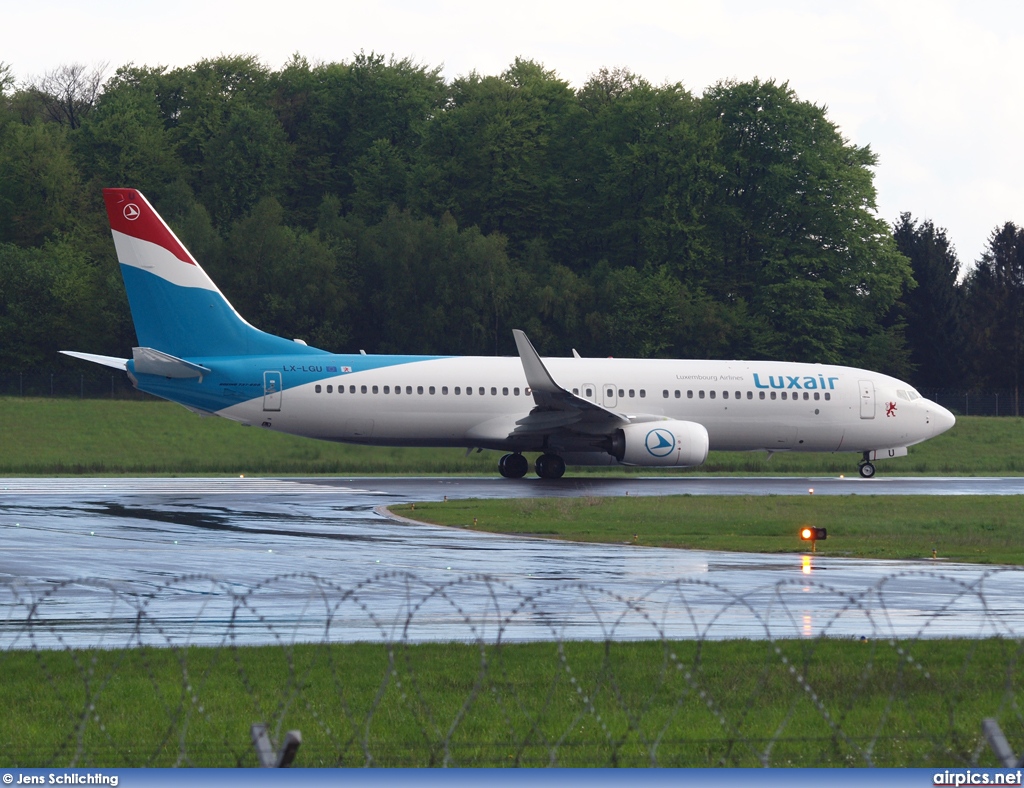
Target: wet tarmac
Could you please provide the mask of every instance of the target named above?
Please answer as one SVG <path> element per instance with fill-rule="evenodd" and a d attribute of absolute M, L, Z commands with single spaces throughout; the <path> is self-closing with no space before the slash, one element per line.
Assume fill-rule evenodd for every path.
<path fill-rule="evenodd" d="M 1020 636 L 1024 633 L 1024 572 L 928 561 L 902 562 L 669 550 L 628 545 L 588 545 L 486 534 L 391 520 L 375 510 L 390 503 L 448 498 L 572 495 L 769 494 L 954 494 L 1024 495 L 1024 478 L 703 478 L 570 479 L 557 481 L 451 478 L 387 479 L 14 479 L 0 481 L 0 648 L 336 641 L 515 640 L 603 638 L 867 637 Z"/>

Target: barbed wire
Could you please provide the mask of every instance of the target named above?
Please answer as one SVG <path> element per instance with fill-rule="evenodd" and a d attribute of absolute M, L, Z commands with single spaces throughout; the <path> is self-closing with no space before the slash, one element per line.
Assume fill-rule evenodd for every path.
<path fill-rule="evenodd" d="M 90 578 L 51 583 L 0 582 L 0 694 L 9 713 L 0 724 L 0 765 L 12 766 L 256 765 L 248 734 L 249 724 L 264 720 L 278 741 L 290 727 L 303 730 L 303 747 L 296 765 L 391 766 L 825 766 L 976 766 L 991 762 L 981 731 L 982 717 L 996 718 L 1010 738 L 1024 744 L 1020 615 L 1006 590 L 1024 589 L 1024 571 L 998 567 L 966 580 L 923 569 L 893 573 L 866 589 L 851 590 L 803 577 L 742 594 L 705 579 L 678 579 L 629 597 L 595 583 L 511 580 L 478 573 L 432 581 L 410 572 L 384 572 L 350 584 L 317 574 L 282 574 L 245 587 L 205 574 L 182 575 L 143 587 Z M 919 600 L 939 584 L 947 591 L 926 611 Z"/>

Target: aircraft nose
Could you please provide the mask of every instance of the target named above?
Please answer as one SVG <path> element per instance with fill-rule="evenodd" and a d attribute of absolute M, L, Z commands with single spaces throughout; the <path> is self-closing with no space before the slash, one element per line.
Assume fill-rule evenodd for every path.
<path fill-rule="evenodd" d="M 956 421 L 955 416 L 947 409 L 933 402 L 929 402 L 928 415 L 929 421 L 934 435 L 938 435 L 947 431 L 955 425 Z"/>

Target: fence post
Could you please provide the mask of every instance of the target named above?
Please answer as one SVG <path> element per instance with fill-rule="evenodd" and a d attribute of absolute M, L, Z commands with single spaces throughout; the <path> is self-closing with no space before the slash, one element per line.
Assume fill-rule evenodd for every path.
<path fill-rule="evenodd" d="M 266 768 L 284 768 L 290 766 L 294 759 L 301 742 L 301 733 L 297 730 L 288 731 L 280 753 L 275 754 L 266 723 L 256 723 L 251 726 L 251 736 L 261 767 Z"/>
<path fill-rule="evenodd" d="M 993 718 L 984 718 L 982 724 L 983 733 L 992 750 L 1004 768 L 1018 768 L 1024 765 L 1024 758 L 1018 761 L 1011 748 L 997 721 Z"/>

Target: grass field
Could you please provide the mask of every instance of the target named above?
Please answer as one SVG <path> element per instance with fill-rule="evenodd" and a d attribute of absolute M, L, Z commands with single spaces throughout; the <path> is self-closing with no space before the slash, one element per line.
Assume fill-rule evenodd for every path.
<path fill-rule="evenodd" d="M 802 525 L 826 527 L 829 538 L 817 544 L 817 553 L 828 556 L 900 559 L 931 559 L 934 550 L 942 560 L 1024 565 L 1024 508 L 1018 496 L 684 496 L 664 497 L 598 497 L 496 500 L 456 500 L 391 506 L 396 514 L 442 525 L 471 527 L 492 532 L 538 536 L 585 542 L 621 543 L 680 548 L 775 553 L 809 551 L 809 546 L 797 537 Z"/>
<path fill-rule="evenodd" d="M 0 767 L 58 766 L 74 761 L 81 767 L 154 766 L 256 766 L 248 731 L 253 722 L 267 722 L 276 736 L 298 728 L 304 739 L 295 766 L 760 766 L 958 766 L 995 764 L 981 740 L 981 719 L 995 715 L 1012 741 L 1019 741 L 1024 731 L 1015 709 L 1024 672 L 1019 643 L 1003 639 L 982 641 L 857 642 L 852 640 L 523 644 L 495 646 L 444 644 L 382 646 L 372 644 L 175 650 L 138 648 L 128 651 L 0 652 L 4 681 L 0 683 Z"/>
<path fill-rule="evenodd" d="M 375 448 L 343 445 L 287 436 L 256 428 L 246 428 L 219 418 L 200 418 L 177 405 L 156 401 L 0 398 L 0 447 L 0 475 L 239 474 L 300 475 L 473 474 L 496 475 L 497 452 L 465 454 L 464 450 Z M 910 456 L 877 464 L 881 475 L 1018 475 L 1024 472 L 1024 419 L 971 417 L 961 419 L 949 433 L 910 449 Z M 702 468 L 666 473 L 767 474 L 832 475 L 856 473 L 857 455 L 802 454 L 780 453 L 768 459 L 765 453 L 713 453 Z M 618 475 L 628 473 L 657 474 L 657 470 L 601 468 L 570 469 L 571 474 Z"/>

